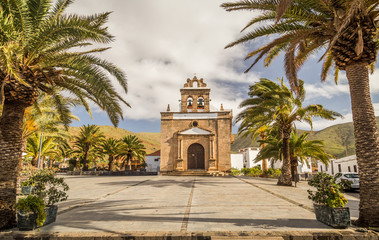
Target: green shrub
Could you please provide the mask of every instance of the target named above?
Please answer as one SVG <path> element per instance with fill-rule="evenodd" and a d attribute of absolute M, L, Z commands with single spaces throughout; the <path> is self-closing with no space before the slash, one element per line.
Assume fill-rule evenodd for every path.
<path fill-rule="evenodd" d="M 44 200 L 46 205 L 52 205 L 58 202 L 67 200 L 68 196 L 66 192 L 69 190 L 69 186 L 65 183 L 63 178 L 56 177 L 55 172 L 51 170 L 39 170 L 33 175 L 28 179 L 35 182 L 34 189 L 34 193 L 39 197 Z"/>
<path fill-rule="evenodd" d="M 242 168 L 241 171 L 245 176 L 248 176 L 249 172 L 250 174 L 250 169 L 248 168 Z"/>
<path fill-rule="evenodd" d="M 256 166 L 250 169 L 250 176 L 257 177 L 261 175 L 262 174 L 262 170 L 261 170 L 259 165 L 257 166 Z"/>
<path fill-rule="evenodd" d="M 20 211 L 23 214 L 33 213 L 37 215 L 36 221 L 37 227 L 42 226 L 46 218 L 45 205 L 45 204 L 42 198 L 35 195 L 28 195 L 28 196 L 24 198 L 20 198 L 17 202 L 16 206 L 16 210 Z"/>
<path fill-rule="evenodd" d="M 231 170 L 232 175 L 235 176 L 239 176 L 241 173 L 241 171 L 237 169 L 233 168 Z"/>
<path fill-rule="evenodd" d="M 281 169 L 274 169 L 273 177 L 275 178 L 279 178 L 281 175 L 282 174 Z"/>
<path fill-rule="evenodd" d="M 337 175 L 334 177 L 326 173 L 320 172 L 307 182 L 309 185 L 315 187 L 316 191 L 307 190 L 309 195 L 308 194 L 308 198 L 314 202 L 320 204 L 327 205 L 330 207 L 344 207 L 347 202 L 349 201 L 345 198 L 342 193 L 344 188 L 349 187 L 350 183 L 349 182 L 341 181 L 338 183 L 336 182 L 341 175 Z"/>

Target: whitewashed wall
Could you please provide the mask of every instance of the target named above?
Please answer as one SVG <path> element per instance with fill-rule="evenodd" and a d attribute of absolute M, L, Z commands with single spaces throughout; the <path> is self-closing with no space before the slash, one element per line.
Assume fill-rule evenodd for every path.
<path fill-rule="evenodd" d="M 338 159 L 332 159 L 330 162 L 328 166 L 327 166 L 319 161 L 317 162 L 319 172 L 325 172 L 331 175 L 335 175 L 336 173 L 343 172 L 354 172 L 358 173 L 359 170 L 356 158 L 356 155 L 351 155 L 353 156 L 350 156 Z"/>
<path fill-rule="evenodd" d="M 243 154 L 239 153 L 237 154 L 231 154 L 231 164 L 232 168 L 234 168 L 240 170 L 243 168 Z"/>

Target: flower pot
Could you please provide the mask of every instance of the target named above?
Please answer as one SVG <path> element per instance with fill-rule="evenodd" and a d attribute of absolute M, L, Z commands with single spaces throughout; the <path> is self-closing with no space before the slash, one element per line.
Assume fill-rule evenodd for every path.
<path fill-rule="evenodd" d="M 56 221 L 56 218 L 58 210 L 58 206 L 56 205 L 50 205 L 45 208 L 46 216 L 46 218 L 43 224 L 43 226 L 44 226 L 51 223 Z"/>
<path fill-rule="evenodd" d="M 333 208 L 326 205 L 324 205 L 314 204 L 314 209 L 316 216 L 317 220 L 334 228 L 346 228 L 351 225 L 350 224 L 350 215 L 349 208 L 347 207 Z"/>
<path fill-rule="evenodd" d="M 17 212 L 17 225 L 18 229 L 23 231 L 32 230 L 36 228 L 36 221 L 37 217 L 35 213 L 25 213 Z"/>
<path fill-rule="evenodd" d="M 22 186 L 21 188 L 21 192 L 22 194 L 27 195 L 31 194 L 33 190 L 33 186 Z"/>

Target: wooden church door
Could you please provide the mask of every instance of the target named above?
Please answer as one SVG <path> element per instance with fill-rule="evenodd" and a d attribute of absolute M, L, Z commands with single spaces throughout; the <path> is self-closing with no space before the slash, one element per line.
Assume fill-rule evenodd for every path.
<path fill-rule="evenodd" d="M 197 143 L 195 143 L 191 145 L 190 146 L 188 149 L 187 159 L 188 163 L 188 169 L 205 169 L 205 156 L 204 149 L 202 145 Z"/>

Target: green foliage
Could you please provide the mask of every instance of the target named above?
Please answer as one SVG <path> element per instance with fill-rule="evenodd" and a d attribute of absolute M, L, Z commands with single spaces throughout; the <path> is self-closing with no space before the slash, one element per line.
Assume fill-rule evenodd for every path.
<path fill-rule="evenodd" d="M 344 181 L 340 181 L 340 179 L 338 184 L 337 182 L 338 178 L 342 176 L 341 175 L 334 177 L 326 173 L 320 172 L 307 182 L 309 185 L 316 188 L 316 191 L 307 190 L 308 192 L 308 198 L 314 202 L 320 204 L 327 205 L 331 207 L 344 207 L 348 201 L 343 195 L 343 189 L 349 187 L 350 183 Z"/>
<path fill-rule="evenodd" d="M 269 168 L 266 170 L 264 170 L 262 176 L 272 178 L 279 178 L 281 174 L 281 169 L 277 169 Z"/>
<path fill-rule="evenodd" d="M 248 168 L 242 168 L 241 171 L 242 174 L 246 176 L 250 173 L 250 169 Z"/>
<path fill-rule="evenodd" d="M 267 151 L 270 157 L 281 158 L 283 162 L 283 169 L 289 172 L 283 174 L 283 178 L 279 179 L 280 184 L 291 185 L 290 175 L 290 153 L 283 150 L 290 148 L 290 144 L 289 139 L 292 132 L 294 123 L 299 121 L 308 123 L 312 127 L 312 120 L 315 116 L 330 120 L 334 120 L 337 116 L 341 116 L 339 113 L 325 109 L 322 105 L 309 105 L 304 107 L 303 103 L 305 96 L 304 82 L 299 79 L 298 94 L 296 95 L 284 84 L 283 79 L 278 79 L 279 83 L 263 78 L 260 81 L 250 86 L 249 97 L 240 104 L 240 108 L 245 108 L 237 116 L 235 122 L 241 122 L 238 132 L 244 136 L 250 135 L 256 137 L 261 134 L 263 130 L 267 131 L 271 127 L 277 128 L 277 134 L 282 142 L 282 151 L 276 151 L 272 157 L 273 151 Z"/>
<path fill-rule="evenodd" d="M 98 157 L 102 156 L 102 150 L 98 145 L 104 140 L 104 136 L 100 129 L 97 125 L 83 125 L 80 129 L 79 135 L 74 137 L 74 149 L 73 153 L 79 158 L 83 161 L 83 170 L 88 170 L 88 161 L 92 161 Z"/>
<path fill-rule="evenodd" d="M 241 173 L 245 176 L 260 177 L 279 178 L 281 174 L 281 170 L 279 169 L 268 168 L 268 170 L 262 171 L 260 165 L 258 165 L 252 168 L 242 168 L 241 171 L 240 171 L 236 169 L 232 169 L 232 174 L 234 175 L 238 175 Z"/>
<path fill-rule="evenodd" d="M 264 59 L 264 66 L 269 66 L 275 58 L 284 53 L 284 65 L 287 78 L 291 84 L 291 89 L 298 91 L 298 83 L 297 72 L 309 57 L 315 54 L 320 50 L 324 50 L 321 80 L 325 81 L 330 71 L 334 68 L 335 81 L 337 82 L 339 69 L 342 66 L 337 64 L 340 60 L 341 56 L 336 56 L 336 51 L 330 51 L 337 39 L 342 38 L 342 33 L 350 26 L 356 26 L 357 22 L 362 19 L 373 24 L 374 30 L 365 39 L 365 49 L 372 38 L 379 33 L 375 32 L 375 27 L 378 27 L 378 22 L 375 22 L 379 15 L 377 8 L 377 1 L 364 1 L 346 0 L 342 1 L 296 0 L 291 0 L 292 4 L 288 4 L 288 8 L 282 7 L 280 12 L 281 20 L 277 22 L 277 11 L 279 2 L 270 0 L 238 0 L 240 1 L 223 3 L 221 6 L 228 11 L 235 11 L 246 10 L 253 11 L 260 14 L 253 17 L 241 31 L 250 30 L 238 39 L 225 47 L 227 48 L 269 37 L 271 41 L 263 41 L 264 45 L 246 54 L 246 60 L 256 56 L 256 58 L 246 72 L 250 70 L 259 60 Z M 338 47 L 345 50 L 344 54 L 349 57 L 347 60 L 356 56 L 354 52 L 349 49 L 351 47 L 347 41 L 342 41 Z M 290 2 L 282 0 L 281 2 Z"/>
<path fill-rule="evenodd" d="M 28 179 L 35 182 L 33 193 L 42 199 L 48 205 L 53 205 L 58 202 L 67 200 L 68 196 L 66 192 L 69 190 L 69 186 L 65 182 L 63 178 L 57 178 L 53 170 L 42 170 L 44 169 L 38 171 Z"/>
<path fill-rule="evenodd" d="M 27 179 L 28 180 L 22 182 L 21 185 L 21 186 L 25 186 L 23 187 L 28 186 L 34 186 L 35 184 L 35 183 L 34 179 L 31 178 Z"/>
<path fill-rule="evenodd" d="M 11 81 L 6 81 L 5 90 L 13 89 L 11 94 L 6 94 L 6 98 L 22 99 L 24 91 L 18 91 L 22 84 L 33 87 L 28 95 L 35 94 L 34 90 L 50 94 L 57 105 L 58 114 L 66 125 L 69 121 L 66 114 L 69 109 L 65 104 L 60 104 L 64 98 L 61 90 L 71 93 L 71 98 L 75 100 L 76 105 L 81 104 L 90 112 L 89 101 L 96 104 L 107 113 L 112 123 L 116 126 L 123 117 L 123 113 L 120 103 L 128 104 L 120 95 L 113 85 L 113 78 L 117 81 L 124 92 L 127 92 L 126 76 L 118 67 L 111 63 L 98 57 L 98 53 L 106 51 L 108 47 L 99 47 L 100 44 L 108 44 L 114 40 L 105 24 L 108 20 L 110 13 L 106 12 L 87 16 L 81 16 L 74 14 L 64 14 L 65 9 L 74 1 L 17 0 L 19 1 L 0 1 L 0 74 L 4 80 L 10 75 Z"/>
<path fill-rule="evenodd" d="M 248 176 L 258 177 L 259 176 L 262 174 L 262 169 L 261 171 L 260 166 L 257 166 L 252 168 L 251 167 L 250 172 Z"/>
<path fill-rule="evenodd" d="M 142 142 L 137 136 L 133 135 L 129 135 L 121 139 L 120 151 L 118 156 L 126 159 L 123 161 L 123 166 L 125 166 L 125 161 L 126 161 L 129 166 L 130 167 L 131 167 L 129 163 L 133 159 L 137 160 L 144 161 L 146 153 L 145 148 Z"/>
<path fill-rule="evenodd" d="M 18 199 L 16 206 L 16 210 L 20 211 L 23 214 L 33 213 L 37 216 L 36 220 L 37 226 L 42 226 L 46 218 L 45 205 L 44 201 L 41 197 L 34 195 L 29 195 L 26 197 Z"/>
<path fill-rule="evenodd" d="M 241 171 L 237 169 L 233 168 L 231 170 L 232 175 L 235 176 L 239 176 L 241 173 Z"/>

